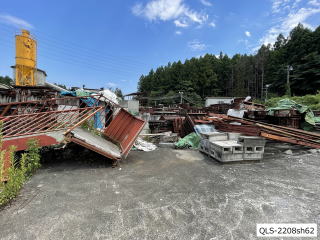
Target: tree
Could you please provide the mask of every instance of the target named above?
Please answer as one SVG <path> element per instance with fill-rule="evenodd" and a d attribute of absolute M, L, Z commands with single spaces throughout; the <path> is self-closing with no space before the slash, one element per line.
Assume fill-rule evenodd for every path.
<path fill-rule="evenodd" d="M 114 92 L 118 98 L 123 99 L 123 94 L 121 90 L 122 89 L 116 88 L 114 91 Z"/>
<path fill-rule="evenodd" d="M 183 62 L 180 61 L 169 63 L 165 66 L 161 66 L 154 70 L 150 70 L 149 74 L 141 76 L 138 85 L 139 91 L 145 93 L 149 96 L 158 97 L 176 94 L 180 91 L 184 92 L 185 96 L 195 96 L 200 102 L 208 96 L 244 96 L 249 95 L 253 97 L 263 99 L 265 95 L 264 91 L 266 85 L 270 85 L 269 92 L 278 95 L 282 95 L 286 93 L 287 71 L 287 65 L 293 66 L 293 71 L 290 78 L 292 93 L 295 95 L 310 94 L 319 89 L 320 33 L 320 26 L 313 31 L 300 24 L 290 32 L 289 37 L 279 34 L 276 41 L 273 45 L 262 45 L 255 55 L 237 54 L 231 57 L 221 52 L 218 57 L 211 54 L 207 54 L 201 57 L 188 59 Z"/>
<path fill-rule="evenodd" d="M 10 86 L 14 84 L 13 80 L 8 76 L 2 77 L 1 75 L 0 78 L 0 83 L 3 84 Z"/>

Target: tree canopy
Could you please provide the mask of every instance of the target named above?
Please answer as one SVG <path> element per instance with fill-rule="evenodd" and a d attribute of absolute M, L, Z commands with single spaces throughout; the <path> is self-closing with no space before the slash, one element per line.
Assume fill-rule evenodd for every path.
<path fill-rule="evenodd" d="M 1 84 L 5 84 L 9 86 L 13 84 L 13 80 L 8 76 L 3 76 L 5 77 L 1 76 L 0 77 L 0 82 Z"/>
<path fill-rule="evenodd" d="M 198 58 L 187 59 L 182 63 L 181 61 L 169 63 L 165 66 L 160 66 L 155 70 L 151 69 L 148 75 L 141 75 L 138 85 L 138 90 L 147 94 L 147 96 L 153 97 L 171 95 L 175 94 L 181 91 L 194 97 L 203 99 L 209 96 L 233 96 L 238 97 L 250 95 L 250 96 L 261 99 L 265 97 L 266 90 L 266 86 L 270 86 L 268 91 L 278 95 L 286 94 L 288 66 L 292 66 L 293 70 L 289 71 L 290 77 L 290 81 L 291 93 L 296 96 L 308 94 L 315 94 L 320 88 L 320 26 L 313 31 L 300 24 L 292 30 L 287 38 L 280 34 L 274 44 L 266 46 L 262 45 L 258 51 L 254 54 L 236 54 L 231 57 L 221 52 L 218 57 L 212 54 L 207 54 Z"/>

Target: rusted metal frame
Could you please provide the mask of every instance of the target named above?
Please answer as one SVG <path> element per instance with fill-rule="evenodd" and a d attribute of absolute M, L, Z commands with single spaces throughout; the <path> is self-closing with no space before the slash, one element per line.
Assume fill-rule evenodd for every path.
<path fill-rule="evenodd" d="M 320 142 L 315 141 L 307 139 L 305 139 L 298 137 L 288 135 L 284 133 L 281 133 L 274 131 L 266 129 L 261 129 L 261 131 L 265 132 L 265 133 L 274 135 L 276 136 L 288 138 L 294 140 L 303 142 L 313 144 L 319 145 L 320 147 Z"/>
<path fill-rule="evenodd" d="M 85 98 L 89 98 L 85 96 L 79 96 L 77 97 L 69 97 L 55 98 L 40 100 L 36 100 L 21 102 L 16 102 L 6 103 L 0 104 L 0 106 L 13 105 L 19 105 L 33 103 L 38 103 L 46 101 L 50 101 L 63 100 L 76 99 Z"/>
<path fill-rule="evenodd" d="M 80 125 L 85 121 L 93 116 L 95 115 L 93 114 L 95 114 L 103 109 L 103 107 L 98 107 L 96 111 L 95 109 L 95 111 L 84 118 L 76 124 L 74 125 L 65 132 L 64 135 L 68 134 L 69 133 L 74 129 Z"/>
<path fill-rule="evenodd" d="M 14 126 L 13 129 L 11 128 L 10 127 L 11 131 L 4 130 L 5 135 L 12 135 L 12 134 L 20 131 L 21 130 L 25 130 L 30 128 L 34 126 L 39 124 L 39 122 L 35 122 L 35 121 L 39 116 L 31 118 L 25 117 L 24 117 L 22 122 L 19 124 Z M 49 114 L 41 114 L 40 118 L 43 120 L 44 118 L 45 120 L 49 117 L 51 117 L 47 115 Z M 29 123 L 32 122 L 26 129 L 25 126 L 25 125 Z"/>
<path fill-rule="evenodd" d="M 45 108 L 47 102 L 49 104 L 47 105 L 49 109 L 50 110 L 45 112 L 51 112 L 52 110 L 50 109 L 55 109 L 52 107 L 56 104 L 56 100 L 48 100 L 50 101 L 45 101 L 44 100 L 43 105 L 40 111 L 38 112 L 42 111 L 43 108 Z"/>
<path fill-rule="evenodd" d="M 7 105 L 3 111 L 2 112 L 0 116 L 2 117 L 3 116 L 10 110 L 11 106 L 12 105 Z"/>
<path fill-rule="evenodd" d="M 45 113 L 58 113 L 69 112 L 78 111 L 80 109 L 85 109 L 83 108 L 78 108 L 76 109 L 62 110 L 50 111 L 38 113 L 24 114 L 19 115 L 15 116 L 8 116 L 4 117 L 4 121 L 5 120 L 12 118 L 27 116 L 32 116 Z M 95 108 L 93 107 L 85 107 L 88 108 Z"/>
<path fill-rule="evenodd" d="M 69 122 L 71 122 L 75 119 L 78 118 L 79 114 L 80 114 L 86 111 L 86 110 L 89 111 L 94 108 L 92 107 L 89 108 L 82 108 L 78 109 L 74 109 L 73 108 L 74 112 L 72 115 L 64 114 L 68 112 L 65 112 L 61 113 L 66 115 L 63 117 L 65 118 L 61 119 L 61 121 L 56 123 L 56 125 L 52 126 L 51 129 L 56 128 L 58 128 L 55 126 L 59 126 L 60 123 L 62 125 L 66 123 L 64 122 L 60 122 L 66 120 L 68 116 L 69 120 Z"/>
<path fill-rule="evenodd" d="M 57 122 L 53 125 L 49 127 L 48 126 L 50 122 L 46 122 L 44 126 L 43 125 L 36 131 L 41 131 L 45 128 L 48 127 L 47 129 L 44 130 L 47 131 L 47 132 L 55 129 L 57 130 L 67 128 L 62 126 L 66 123 Z M 69 119 L 68 125 L 73 124 L 79 117 L 78 111 L 74 111 L 76 112 L 72 115 L 73 117 L 73 119 Z M 49 115 L 55 117 L 50 121 L 57 121 L 57 119 L 58 115 L 56 114 L 54 115 Z M 92 110 L 90 109 L 84 109 L 83 112 L 87 110 L 88 111 Z M 75 115 L 75 119 L 74 117 Z"/>
<path fill-rule="evenodd" d="M 22 110 L 22 114 L 29 114 L 28 113 L 28 112 L 26 113 L 27 109 L 30 108 L 32 113 L 34 113 L 36 108 L 38 105 L 38 103 L 33 104 L 33 105 L 30 103 L 25 106 L 21 105 L 23 104 L 17 105 L 19 106 L 18 110 L 19 108 L 21 112 Z"/>
<path fill-rule="evenodd" d="M 42 111 L 45 107 L 48 101 L 46 100 L 45 100 L 38 112 L 42 112 Z"/>
<path fill-rule="evenodd" d="M 262 131 L 261 134 L 261 136 L 271 140 L 275 140 L 289 143 L 301 145 L 310 147 L 315 148 L 320 148 L 320 144 L 316 144 L 303 141 L 296 139 L 294 139 L 286 137 L 276 135 Z"/>
<path fill-rule="evenodd" d="M 17 137 L 29 135 L 36 135 L 44 133 L 48 133 L 48 131 L 46 130 L 42 130 L 44 131 L 38 131 L 34 133 L 20 133 L 15 135 L 3 137 L 6 138 Z M 49 131 L 52 132 L 53 132 L 61 130 L 62 129 L 55 129 L 53 130 Z"/>
<path fill-rule="evenodd" d="M 31 122 L 27 119 L 26 119 L 23 126 L 17 129 L 14 128 L 9 131 L 5 132 L 5 136 L 4 137 L 14 136 L 22 134 L 28 134 L 26 133 L 30 134 L 35 133 L 34 130 L 35 129 L 32 129 L 28 131 L 26 131 L 25 126 L 29 124 Z"/>
<path fill-rule="evenodd" d="M 11 127 L 11 126 L 16 124 L 24 120 L 22 119 L 24 118 L 18 118 L 10 119 L 10 121 L 8 121 L 8 119 L 3 118 L 5 119 L 0 119 L 2 121 L 3 121 L 4 124 L 3 129 L 2 131 L 6 131 L 4 130 Z M 9 122 L 9 124 L 5 124 L 8 122 Z"/>
<path fill-rule="evenodd" d="M 57 121 L 55 125 L 54 125 L 47 129 L 50 130 L 50 129 L 63 128 L 61 127 L 67 123 L 65 122 L 61 122 L 68 119 L 66 118 L 69 117 L 69 123 L 67 124 L 72 124 L 74 121 L 74 119 L 77 119 L 81 113 L 86 112 L 84 111 L 89 111 L 93 108 L 87 109 L 83 109 L 83 108 L 80 110 L 78 110 L 73 113 L 73 114 L 68 116 L 68 113 L 66 113 L 63 119 L 59 119 L 59 121 Z M 56 116 L 56 120 L 58 120 L 58 117 L 60 116 Z"/>
<path fill-rule="evenodd" d="M 57 119 L 55 114 L 50 114 L 50 112 L 46 112 L 40 122 L 38 117 L 36 117 L 36 121 L 30 126 L 23 129 L 23 133 L 25 134 L 29 134 L 36 133 L 40 131 L 44 128 L 48 126 Z"/>
<path fill-rule="evenodd" d="M 44 128 L 48 126 L 48 125 L 56 120 L 56 118 L 54 114 L 47 114 L 40 122 L 38 121 L 30 126 L 30 127 L 25 128 L 24 131 L 25 134 L 30 134 L 35 133 L 42 130 Z"/>
<path fill-rule="evenodd" d="M 108 98 L 104 96 L 102 94 L 100 95 L 90 95 L 94 97 L 95 96 L 99 96 L 99 99 L 105 99 L 103 100 L 99 100 L 105 102 L 107 102 L 104 100 L 108 100 L 106 101 L 109 102 L 114 106 L 119 107 L 117 108 L 122 108 L 120 105 L 114 102 Z"/>
<path fill-rule="evenodd" d="M 104 120 L 103 117 L 104 117 L 102 113 L 100 119 L 102 123 L 103 121 L 104 123 L 104 127 L 102 128 L 107 128 L 109 127 L 105 127 L 106 123 L 114 116 L 114 108 L 112 109 L 110 107 L 110 112 L 112 110 L 113 112 L 113 114 L 108 117 L 108 118 Z M 105 114 L 107 114 L 106 112 Z"/>
<path fill-rule="evenodd" d="M 40 117 L 40 118 L 45 117 L 48 115 L 49 116 L 51 112 L 42 112 L 40 113 L 32 114 L 31 118 L 30 115 L 26 114 L 28 115 L 15 115 L 14 117 L 17 119 L 22 119 L 22 122 L 20 124 L 16 125 L 14 125 L 14 122 L 9 124 L 6 124 L 6 127 L 11 127 L 13 125 L 16 127 L 24 126 L 22 125 L 25 124 L 26 120 L 30 121 L 34 121 L 36 123 L 32 124 L 34 125 L 39 123 L 35 120 L 39 120 L 39 115 Z M 10 121 L 11 123 L 11 120 Z"/>
<path fill-rule="evenodd" d="M 91 145 L 86 143 L 85 142 L 78 139 L 72 136 L 69 139 L 69 141 L 73 142 L 86 148 L 91 150 L 108 158 L 115 160 L 121 160 L 121 158 L 116 158 L 116 157 L 112 155 L 107 153 L 108 152 L 102 151 L 102 150 Z"/>
<path fill-rule="evenodd" d="M 320 138 L 320 134 L 315 133 L 311 132 L 307 132 L 303 130 L 299 129 L 295 129 L 288 127 L 276 125 L 266 123 L 253 120 L 249 119 L 242 119 L 235 117 L 230 117 L 230 116 L 228 117 L 233 119 L 240 120 L 241 120 L 248 123 L 248 124 L 257 123 L 265 125 L 282 129 L 290 131 L 295 133 L 298 132 L 304 135 L 311 136 L 313 136 L 317 138 Z"/>
<path fill-rule="evenodd" d="M 49 128 L 48 130 L 56 128 L 59 129 L 63 129 L 67 128 L 71 125 L 78 121 L 80 119 L 86 116 L 91 110 L 95 109 L 96 108 L 91 108 L 89 109 L 83 109 L 83 111 L 74 113 L 69 120 L 69 122 L 59 122 L 55 125 Z"/>
<path fill-rule="evenodd" d="M 298 138 L 304 139 L 312 142 L 317 142 L 311 137 L 300 135 L 294 134 L 290 132 L 288 132 L 274 128 L 275 127 L 264 126 L 261 124 L 255 124 L 261 128 L 263 128 L 271 131 L 274 132 L 278 133 L 282 135 L 289 136 L 293 137 Z"/>
<path fill-rule="evenodd" d="M 103 109 L 103 107 L 96 107 L 93 109 L 97 109 L 95 111 L 86 116 L 85 117 L 81 116 L 82 120 L 75 124 L 64 133 L 65 134 L 67 134 L 77 127 L 84 123 L 87 120 L 93 117 L 95 114 Z"/>
<path fill-rule="evenodd" d="M 2 106 L 8 107 L 9 105 L 11 109 L 12 106 L 16 106 L 16 108 L 12 114 L 10 115 L 16 115 L 18 109 L 23 107 L 25 108 L 29 106 L 31 105 L 29 104 L 40 104 L 49 103 L 52 108 L 53 103 L 54 103 L 59 100 L 60 101 L 65 101 L 77 99 L 84 99 L 94 97 L 98 97 L 98 99 L 96 98 L 98 101 L 99 102 L 101 98 L 101 95 L 96 94 L 98 95 L 85 96 L 71 97 L 57 98 L 41 100 L 37 100 L 21 102 L 14 102 L 10 103 L 0 104 L 0 108 Z M 3 111 L 0 116 L 4 116 L 4 115 Z M 112 103 L 113 103 L 111 100 L 109 101 Z M 104 97 L 104 99 L 108 99 L 106 98 Z M 25 105 L 27 106 L 24 106 Z"/>
<path fill-rule="evenodd" d="M 14 115 L 18 115 L 16 113 L 18 109 L 17 106 L 13 112 L 12 112 L 10 116 Z"/>
<path fill-rule="evenodd" d="M 39 115 L 43 115 L 45 118 L 45 120 L 49 119 L 56 114 L 61 113 L 62 112 L 61 111 L 56 111 L 54 112 L 47 112 L 32 114 L 30 114 L 35 117 L 31 118 L 26 118 L 30 116 L 31 115 L 17 115 L 14 117 L 18 118 L 22 118 L 20 117 L 23 116 L 26 120 L 18 125 L 19 127 L 24 125 L 26 121 L 34 121 Z M 5 135 L 15 136 L 11 134 L 18 131 L 17 130 L 16 128 L 14 131 L 11 131 Z M 77 112 L 80 110 L 78 109 L 74 109 L 72 110 L 68 110 L 62 111 L 63 112 L 70 112 L 74 111 Z M 33 126 L 39 123 L 36 122 Z M 90 109 L 92 109 L 91 107 Z M 42 120 L 44 120 L 43 118 Z M 18 130 L 20 130 L 19 128 Z M 46 124 L 47 126 L 47 123 Z"/>
<path fill-rule="evenodd" d="M 21 122 L 25 121 L 25 118 L 29 117 L 26 115 L 15 115 L 15 117 L 13 118 L 6 118 L 2 119 L 4 123 L 4 127 L 3 130 L 8 129 L 6 128 L 11 128 L 13 126 L 17 127 L 17 126 L 21 125 L 16 123 L 18 122 L 22 123 Z M 44 113 L 40 114 L 42 115 L 46 114 Z"/>
<path fill-rule="evenodd" d="M 7 134 L 11 134 L 13 132 L 17 131 L 23 126 L 28 122 L 34 121 L 36 118 L 35 116 L 29 117 L 25 115 L 21 117 L 20 115 L 16 115 L 16 119 L 21 120 L 17 125 L 15 120 L 15 122 L 11 122 L 12 119 L 10 119 L 10 124 L 7 124 L 5 123 L 9 121 L 4 121 L 5 125 L 4 130 L 3 132 Z M 44 113 L 43 115 L 45 115 Z"/>

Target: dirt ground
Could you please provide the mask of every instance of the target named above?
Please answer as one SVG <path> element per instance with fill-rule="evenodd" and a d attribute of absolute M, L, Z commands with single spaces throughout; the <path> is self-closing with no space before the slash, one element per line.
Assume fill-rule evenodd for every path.
<path fill-rule="evenodd" d="M 305 149 L 284 144 L 267 144 L 264 161 L 254 162 L 221 164 L 203 155 L 197 151 L 161 148 L 151 152 L 132 151 L 119 168 L 112 168 L 110 164 L 91 161 L 54 161 L 44 165 L 23 188 L 19 197 L 4 209 L 0 211 L 0 239 L 7 239 L 129 239 L 200 239 L 225 240 L 256 239 L 256 223 L 320 223 L 320 153 L 310 153 Z M 292 155 L 283 154 L 289 147 L 293 151 Z"/>

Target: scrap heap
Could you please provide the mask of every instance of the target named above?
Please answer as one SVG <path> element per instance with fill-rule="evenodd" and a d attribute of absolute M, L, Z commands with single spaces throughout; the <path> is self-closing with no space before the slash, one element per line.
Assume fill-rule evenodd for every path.
<path fill-rule="evenodd" d="M 149 109 L 149 125 L 152 133 L 170 132 L 178 133 L 181 138 L 193 132 L 198 125 L 208 124 L 213 125 L 215 129 L 221 132 L 227 132 L 240 133 L 246 136 L 253 136 L 262 137 L 266 139 L 301 145 L 313 148 L 320 148 L 320 134 L 312 131 L 306 131 L 300 128 L 317 130 L 320 125 L 320 119 L 317 112 L 313 113 L 310 109 L 305 106 L 300 105 L 290 100 L 285 99 L 279 102 L 276 107 L 267 109 L 264 105 L 251 102 L 243 98 L 238 98 L 231 104 L 229 104 L 230 109 L 221 114 L 221 110 L 226 104 L 220 107 L 218 104 L 201 109 L 197 109 L 197 112 L 191 111 L 190 108 L 166 108 L 162 110 L 153 111 Z"/>

